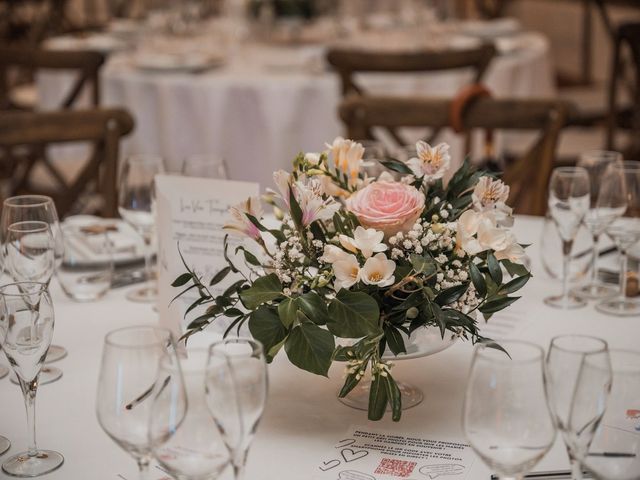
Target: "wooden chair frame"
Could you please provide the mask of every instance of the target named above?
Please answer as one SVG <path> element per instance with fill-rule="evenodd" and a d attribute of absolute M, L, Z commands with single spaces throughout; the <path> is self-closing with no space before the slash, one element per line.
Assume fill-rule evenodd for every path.
<path fill-rule="evenodd" d="M 559 135 L 570 106 L 564 102 L 540 100 L 499 100 L 487 98 L 478 98 L 465 109 L 463 119 L 465 130 L 488 129 L 539 130 L 540 134 L 531 149 L 520 158 L 504 172 L 503 179 L 511 188 L 510 201 L 517 213 L 525 214 L 542 215 L 546 212 L 547 198 L 547 184 L 554 165 L 555 152 Z M 408 127 L 423 127 L 446 128 L 451 124 L 451 100 L 445 99 L 404 98 L 390 97 L 360 97 L 352 96 L 344 101 L 339 108 L 339 115 L 346 125 L 349 138 L 367 138 L 371 128 L 378 126 L 395 128 Z"/>
<path fill-rule="evenodd" d="M 109 217 L 117 216 L 117 180 L 119 146 L 121 138 L 134 130 L 134 120 L 124 109 L 95 109 L 39 113 L 25 112 L 7 112 L 0 114 L 0 161 L 12 173 L 10 194 L 33 193 L 46 194 L 53 198 L 62 217 L 69 212 L 81 194 L 87 191 L 88 184 L 95 180 L 95 190 L 103 195 L 104 199 L 102 214 Z M 45 148 L 50 145 L 56 145 L 76 142 L 88 142 L 94 145 L 88 161 L 73 182 L 69 183 L 56 178 L 59 187 L 50 191 L 45 191 L 32 185 L 30 177 L 35 166 L 44 160 Z"/>

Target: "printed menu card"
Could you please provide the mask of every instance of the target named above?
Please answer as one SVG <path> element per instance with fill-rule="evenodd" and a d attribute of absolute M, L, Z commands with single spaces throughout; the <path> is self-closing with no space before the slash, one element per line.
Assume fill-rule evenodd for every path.
<path fill-rule="evenodd" d="M 474 455 L 470 445 L 460 442 L 388 432 L 365 426 L 350 427 L 344 438 L 338 440 L 320 459 L 311 478 L 315 480 L 372 480 L 395 479 L 435 479 L 440 477 L 453 480 L 466 480 L 474 460 Z"/>
<path fill-rule="evenodd" d="M 203 278 L 203 283 L 207 284 L 212 277 L 226 265 L 223 254 L 223 240 L 226 234 L 222 227 L 229 220 L 228 207 L 238 204 L 249 197 L 259 196 L 259 185 L 255 183 L 166 175 L 158 175 L 156 179 L 156 200 L 158 247 L 158 298 L 157 307 L 160 318 L 160 325 L 171 329 L 178 338 L 184 331 L 184 314 L 187 306 L 197 298 L 197 293 L 170 302 L 182 290 L 171 286 L 172 282 L 181 274 L 186 272 L 180 254 L 191 269 Z M 220 293 L 236 279 L 230 275 L 213 289 L 212 293 Z M 229 254 L 233 254 L 236 245 L 241 243 L 238 238 L 230 238 Z"/>

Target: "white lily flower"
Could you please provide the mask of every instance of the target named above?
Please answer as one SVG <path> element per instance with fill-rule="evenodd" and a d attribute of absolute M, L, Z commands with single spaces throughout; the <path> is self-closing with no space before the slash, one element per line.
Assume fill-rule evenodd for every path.
<path fill-rule="evenodd" d="M 319 259 L 324 262 L 328 263 L 333 264 L 338 261 L 346 259 L 350 254 L 346 252 L 340 248 L 334 245 L 326 244 L 324 247 L 323 255 Z"/>
<path fill-rule="evenodd" d="M 342 234 L 339 237 L 340 242 L 343 247 L 348 250 L 355 253 L 359 250 L 365 258 L 369 258 L 374 253 L 386 251 L 388 247 L 382 241 L 384 237 L 384 232 L 371 228 L 366 229 L 361 226 L 357 226 L 354 232 L 354 238 L 352 238 Z"/>
<path fill-rule="evenodd" d="M 333 271 L 336 278 L 334 285 L 336 292 L 342 288 L 347 289 L 354 285 L 359 280 L 360 274 L 360 265 L 355 255 L 347 254 L 344 258 L 333 263 Z"/>
<path fill-rule="evenodd" d="M 449 169 L 450 163 L 449 145 L 445 143 L 441 143 L 433 147 L 423 141 L 416 142 L 416 149 L 417 157 L 412 158 L 406 163 L 417 178 L 423 178 L 429 182 L 436 180 L 441 179 Z"/>
<path fill-rule="evenodd" d="M 375 285 L 379 287 L 385 287 L 393 284 L 395 280 L 394 273 L 396 266 L 395 262 L 388 259 L 384 253 L 378 253 L 375 256 L 368 258 L 361 270 L 359 276 L 363 283 L 370 285 Z"/>

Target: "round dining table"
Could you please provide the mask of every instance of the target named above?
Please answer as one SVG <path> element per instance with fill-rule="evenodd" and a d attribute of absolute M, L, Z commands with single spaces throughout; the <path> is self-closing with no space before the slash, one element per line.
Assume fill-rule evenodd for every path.
<path fill-rule="evenodd" d="M 259 182 L 263 188 L 272 186 L 272 172 L 288 168 L 298 152 L 323 151 L 325 143 L 345 132 L 338 115 L 338 106 L 342 97 L 339 76 L 326 65 L 324 57 L 331 42 L 311 42 L 299 45 L 255 41 L 222 49 L 215 37 L 205 34 L 194 38 L 163 38 L 137 41 L 135 50 L 112 53 L 101 73 L 102 105 L 127 108 L 136 120 L 135 130 L 125 142 L 123 153 L 153 153 L 162 155 L 169 171 L 180 171 L 182 163 L 189 155 L 205 154 L 226 160 L 230 179 Z M 483 38 L 476 37 L 478 26 L 460 22 L 446 27 L 418 43 L 420 47 L 453 49 L 470 47 L 485 41 L 495 42 L 498 53 L 490 65 L 483 80 L 495 97 L 506 98 L 549 98 L 555 95 L 549 41 L 541 34 L 516 30 L 492 34 L 490 26 L 483 26 Z M 471 81 L 472 72 L 464 70 L 407 74 L 366 74 L 360 80 L 369 93 L 450 97 Z M 416 47 L 416 34 L 413 30 L 362 34 L 342 43 L 358 48 L 391 50 Z M 38 76 L 39 103 L 42 108 L 56 108 L 70 82 L 69 74 L 45 71 Z M 186 72 L 157 64 L 159 52 L 205 53 L 217 57 L 209 68 Z M 463 159 L 464 142 L 451 133 L 441 140 L 452 144 L 452 157 Z M 72 40 L 54 41 L 47 43 L 48 48 L 75 48 Z M 157 63 L 149 65 L 150 54 Z"/>
<path fill-rule="evenodd" d="M 399 423 L 392 422 L 389 416 L 379 422 L 368 422 L 365 412 L 348 407 L 337 400 L 337 393 L 342 382 L 343 364 L 334 364 L 328 378 L 313 375 L 293 367 L 281 353 L 269 367 L 269 392 L 265 411 L 248 458 L 247 480 L 290 480 L 313 479 L 324 453 L 343 437 L 350 426 L 362 426 L 420 438 L 465 442 L 461 424 L 462 405 L 473 348 L 468 342 L 458 342 L 444 351 L 432 356 L 395 362 L 394 374 L 396 378 L 409 380 L 424 392 L 424 401 L 411 409 L 405 410 Z M 100 428 L 95 413 L 97 380 L 104 336 L 108 331 L 125 326 L 158 324 L 157 315 L 150 305 L 131 303 L 125 299 L 126 289 L 113 290 L 102 300 L 92 303 L 75 303 L 65 297 L 54 281 L 51 287 L 56 316 L 54 342 L 68 348 L 68 356 L 55 364 L 65 372 L 60 381 L 40 387 L 37 396 L 37 434 L 39 447 L 60 451 L 66 459 L 61 468 L 43 477 L 52 480 L 98 480 L 137 479 L 136 462 L 115 444 Z M 533 243 L 527 251 L 532 263 L 533 278 L 519 294 L 523 297 L 512 306 L 491 318 L 481 331 L 496 338 L 523 339 L 546 347 L 552 337 L 562 334 L 587 334 L 607 339 L 611 348 L 640 349 L 640 319 L 607 316 L 597 312 L 592 304 L 585 308 L 568 311 L 558 310 L 545 305 L 542 298 L 560 290 L 560 282 L 546 277 L 541 264 L 539 242 L 543 222 L 541 218 L 518 216 L 513 230 L 523 243 Z M 26 448 L 27 428 L 22 397 L 19 389 L 6 378 L 0 380 L 0 433 L 11 440 L 13 446 L 0 460 Z M 567 470 L 568 462 L 564 446 L 559 435 L 552 449 L 534 470 Z M 490 471 L 477 456 L 467 475 L 466 480 L 490 480 Z M 192 346 L 206 346 L 217 335 L 204 333 L 192 338 Z M 157 479 L 166 477 L 160 470 L 153 469 L 149 478 Z M 222 478 L 232 479 L 228 468 Z"/>

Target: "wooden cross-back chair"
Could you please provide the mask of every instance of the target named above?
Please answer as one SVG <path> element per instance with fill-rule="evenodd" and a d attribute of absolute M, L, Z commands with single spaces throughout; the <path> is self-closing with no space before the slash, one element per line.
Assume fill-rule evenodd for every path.
<path fill-rule="evenodd" d="M 4 178 L 6 195 L 31 193 L 48 195 L 53 198 L 61 216 L 79 211 L 80 203 L 91 203 L 96 195 L 100 197 L 97 213 L 110 217 L 117 216 L 117 199 L 116 178 L 118 166 L 119 145 L 122 138 L 133 130 L 134 120 L 124 109 L 95 109 L 36 113 L 13 111 L 0 113 L 0 167 Z M 44 161 L 41 155 L 47 147 L 78 142 L 88 143 L 92 146 L 90 156 L 74 179 L 57 181 L 52 178 L 46 185 L 38 184 L 34 176 L 37 166 Z"/>
<path fill-rule="evenodd" d="M 483 129 L 537 130 L 539 134 L 532 147 L 520 158 L 511 163 L 503 172 L 503 180 L 511 187 L 510 202 L 516 212 L 522 214 L 543 215 L 546 210 L 547 199 L 546 195 L 547 185 L 553 166 L 558 137 L 570 105 L 562 102 L 541 100 L 500 100 L 488 98 L 478 98 L 466 106 L 462 118 L 464 130 Z M 346 125 L 350 138 L 366 138 L 371 129 L 377 126 L 397 128 L 406 127 L 426 127 L 447 128 L 452 122 L 452 101 L 444 99 L 382 97 L 363 97 L 351 96 L 339 106 L 340 117 Z"/>
<path fill-rule="evenodd" d="M 95 107 L 99 106 L 100 100 L 100 87 L 99 72 L 105 61 L 105 56 L 99 52 L 89 51 L 69 51 L 47 50 L 18 46 L 10 46 L 8 47 L 0 47 L 0 110 L 10 109 L 13 107 L 10 96 L 10 90 L 12 86 L 11 75 L 17 70 L 27 71 L 34 73 L 39 70 L 55 70 L 76 72 L 76 77 L 59 106 L 62 109 L 68 109 L 74 106 L 85 88 L 90 90 L 91 105 Z"/>
<path fill-rule="evenodd" d="M 485 44 L 475 48 L 463 50 L 451 49 L 438 51 L 400 52 L 381 52 L 339 48 L 333 48 L 328 51 L 327 58 L 328 63 L 335 69 L 341 78 L 342 92 L 345 97 L 354 94 L 363 96 L 367 95 L 367 91 L 355 80 L 354 76 L 360 73 L 410 73 L 470 69 L 473 73 L 470 84 L 480 83 L 491 61 L 497 52 L 493 45 Z M 401 143 L 401 137 L 395 128 L 384 128 L 396 142 Z M 438 134 L 440 129 L 434 128 L 427 139 L 432 142 Z M 372 136 L 369 131 L 368 138 Z"/>

